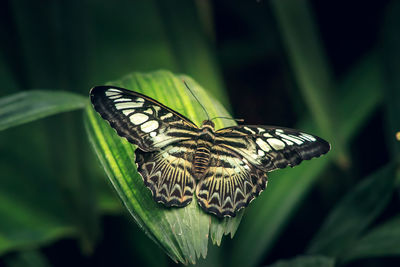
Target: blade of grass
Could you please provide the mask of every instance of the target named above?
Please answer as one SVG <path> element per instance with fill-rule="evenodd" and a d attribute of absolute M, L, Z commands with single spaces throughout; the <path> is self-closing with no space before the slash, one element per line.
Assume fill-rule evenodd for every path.
<path fill-rule="evenodd" d="M 372 229 L 364 235 L 361 239 L 354 243 L 352 247 L 347 250 L 347 253 L 342 256 L 342 263 L 346 263 L 353 260 L 363 258 L 379 257 L 398 256 L 400 255 L 400 216 L 397 216 Z"/>
<path fill-rule="evenodd" d="M 76 94 L 65 92 L 37 91 L 24 92 L 0 98 L 0 131 L 5 129 L 35 120 L 59 113 L 84 108 L 88 102 L 86 98 Z"/>
<path fill-rule="evenodd" d="M 134 162 L 134 146 L 118 136 L 112 128 L 93 111 L 91 107 L 86 110 L 86 125 L 90 140 L 110 180 L 137 224 L 144 230 L 146 234 L 162 248 L 173 260 L 185 263 L 195 263 L 197 258 L 201 256 L 205 257 L 207 250 L 208 238 L 210 234 L 210 222 L 212 225 L 211 236 L 222 238 L 212 232 L 229 232 L 226 228 L 236 230 L 241 218 L 240 216 L 232 219 L 226 219 L 221 221 L 213 219 L 211 215 L 204 213 L 197 204 L 195 200 L 185 208 L 177 208 L 167 209 L 156 203 L 152 198 L 149 190 L 145 187 L 141 178 L 137 172 Z M 175 76 L 169 72 L 161 71 L 148 74 L 133 74 L 111 84 L 141 92 L 160 101 L 166 105 L 189 117 L 198 124 L 207 117 L 199 104 L 191 95 L 182 82 L 182 78 L 188 83 L 191 89 L 205 107 L 210 116 L 230 116 L 216 101 L 211 99 L 203 89 L 187 76 Z M 217 128 L 228 126 L 229 121 L 218 120 L 215 124 Z M 214 239 L 214 243 L 220 243 L 219 239 Z"/>
<path fill-rule="evenodd" d="M 267 255 L 275 240 L 304 196 L 327 165 L 330 155 L 336 151 L 332 150 L 325 158 L 316 159 L 309 163 L 305 163 L 293 169 L 280 171 L 272 174 L 268 187 L 259 198 L 251 204 L 237 234 L 233 242 L 231 266 L 255 266 L 262 256 Z M 382 85 L 381 71 L 375 66 L 380 64 L 373 57 L 364 60 L 351 71 L 348 76 L 341 84 L 342 97 L 337 104 L 343 109 L 339 116 L 341 124 L 335 132 L 336 134 L 345 137 L 344 141 L 348 142 L 380 102 L 383 96 L 379 89 Z M 308 118 L 304 118 L 297 128 L 320 134 L 317 129 Z M 354 101 L 370 95 L 372 101 Z M 253 247 L 245 255 L 240 252 L 249 247 Z M 347 115 L 354 114 L 355 110 L 361 112 L 353 117 Z"/>
<path fill-rule="evenodd" d="M 319 254 L 328 255 L 334 257 L 339 257 L 345 252 L 351 248 L 356 239 L 371 223 L 382 211 L 386 206 L 392 195 L 394 188 L 395 168 L 394 164 L 390 164 L 362 181 L 340 201 L 328 216 L 321 228 L 311 242 L 307 251 L 309 254 Z"/>

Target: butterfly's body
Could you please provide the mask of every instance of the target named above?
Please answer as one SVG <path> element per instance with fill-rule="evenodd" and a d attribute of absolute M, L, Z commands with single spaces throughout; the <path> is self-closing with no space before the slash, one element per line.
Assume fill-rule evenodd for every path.
<path fill-rule="evenodd" d="M 214 124 L 208 120 L 203 122 L 197 140 L 196 145 L 196 149 L 194 154 L 193 167 L 193 172 L 195 175 L 195 179 L 199 180 L 203 177 L 205 172 L 208 168 L 210 161 L 210 151 L 214 144 L 215 139 L 215 135 Z"/>
<path fill-rule="evenodd" d="M 235 216 L 240 209 L 246 206 L 265 189 L 267 182 L 267 172 L 277 169 L 297 165 L 302 161 L 317 157 L 328 152 L 330 148 L 330 144 L 318 137 L 290 129 L 267 126 L 236 126 L 215 130 L 213 121 L 205 120 L 199 128 L 187 118 L 157 101 L 139 93 L 121 88 L 108 86 L 99 86 L 91 90 L 91 100 L 94 107 L 100 114 L 117 132 L 121 136 L 126 138 L 130 142 L 138 146 L 135 152 L 138 171 L 142 177 L 146 186 L 150 189 L 155 200 L 167 206 L 183 207 L 191 202 L 195 192 L 199 204 L 204 210 L 220 217 L 228 217 Z"/>

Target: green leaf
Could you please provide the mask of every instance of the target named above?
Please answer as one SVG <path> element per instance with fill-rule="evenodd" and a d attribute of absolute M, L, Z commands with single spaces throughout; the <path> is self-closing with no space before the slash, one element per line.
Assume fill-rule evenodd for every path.
<path fill-rule="evenodd" d="M 203 212 L 195 200 L 185 208 L 176 208 L 166 209 L 154 201 L 149 190 L 145 187 L 141 178 L 137 172 L 134 160 L 134 153 L 135 147 L 117 135 L 113 129 L 90 107 L 86 111 L 86 127 L 91 142 L 111 182 L 135 221 L 153 241 L 157 243 L 172 259 L 184 263 L 195 263 L 197 258 L 201 256 L 206 257 L 208 237 L 212 237 L 214 243 L 219 243 L 223 233 L 229 233 L 233 234 L 236 230 L 241 219 L 241 214 L 231 219 L 220 220 Z M 175 110 L 185 115 L 198 125 L 207 118 L 199 103 L 195 100 L 183 83 L 182 78 L 186 81 L 201 103 L 206 109 L 210 117 L 218 116 L 229 116 L 225 109 L 216 101 L 209 96 L 197 83 L 187 76 L 176 76 L 166 71 L 160 71 L 147 74 L 136 73 L 109 84 L 138 91 L 156 99 Z M 232 121 L 216 120 L 216 128 L 229 126 Z"/>
<path fill-rule="evenodd" d="M 76 94 L 66 92 L 38 91 L 32 91 L 19 93 L 9 96 L 4 97 L 0 99 L 0 130 L 2 130 L 42 118 L 59 113 L 84 108 L 87 104 L 87 98 L 81 96 Z"/>
<path fill-rule="evenodd" d="M 390 164 L 362 181 L 340 201 L 327 218 L 322 226 L 309 246 L 308 253 L 330 255 L 328 256 L 340 257 L 343 253 L 352 248 L 353 244 L 358 237 L 371 223 L 381 212 L 388 202 L 394 189 L 395 173 L 395 168 L 394 164 Z"/>
<path fill-rule="evenodd" d="M 328 257 L 312 255 L 313 256 L 304 255 L 306 256 L 299 256 L 293 259 L 287 260 L 281 260 L 271 265 L 268 265 L 268 267 L 321 267 L 334 267 L 335 263 L 334 259 Z"/>
<path fill-rule="evenodd" d="M 362 258 L 379 257 L 396 256 L 400 256 L 400 216 L 397 216 L 374 228 L 367 233 L 350 247 L 347 251 L 347 253 L 342 256 L 343 261 L 346 262 L 357 259 Z"/>

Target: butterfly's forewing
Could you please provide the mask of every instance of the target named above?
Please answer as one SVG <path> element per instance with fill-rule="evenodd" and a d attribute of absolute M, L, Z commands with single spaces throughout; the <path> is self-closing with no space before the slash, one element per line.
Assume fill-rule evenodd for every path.
<path fill-rule="evenodd" d="M 330 144 L 324 140 L 316 136 L 305 133 L 292 129 L 267 126 L 234 126 L 217 131 L 216 144 L 222 146 L 227 147 L 233 151 L 240 155 L 256 167 L 264 171 L 271 171 L 277 169 L 281 169 L 289 166 L 293 167 L 299 164 L 303 161 L 326 154 L 330 149 Z"/>
<path fill-rule="evenodd" d="M 239 210 L 245 207 L 257 196 L 264 190 L 267 184 L 267 176 L 265 172 L 258 169 L 238 154 L 224 146 L 214 145 L 211 151 L 210 166 L 203 179 L 200 180 L 196 188 L 196 195 L 200 206 L 207 212 L 212 213 L 220 217 L 234 217 Z"/>
<path fill-rule="evenodd" d="M 193 138 L 196 134 L 198 130 L 197 126 L 184 116 L 174 111 L 155 100 L 139 93 L 121 88 L 110 86 L 99 86 L 93 88 L 90 93 L 91 101 L 95 109 L 117 132 L 120 136 L 124 137 L 130 142 L 136 145 L 143 151 L 154 151 L 159 150 L 169 144 Z"/>
<path fill-rule="evenodd" d="M 155 200 L 169 206 L 185 206 L 191 202 L 195 184 L 191 169 L 196 136 L 198 135 L 198 127 L 182 115 L 172 110 L 155 100 L 141 94 L 121 88 L 109 86 L 99 86 L 92 89 L 90 93 L 92 103 L 95 109 L 117 132 L 121 136 L 139 147 L 135 152 L 138 170 L 146 185 L 151 191 Z"/>

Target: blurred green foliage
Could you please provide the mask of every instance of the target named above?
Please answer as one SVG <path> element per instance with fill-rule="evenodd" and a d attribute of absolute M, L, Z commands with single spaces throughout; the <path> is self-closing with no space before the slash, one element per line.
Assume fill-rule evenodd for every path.
<path fill-rule="evenodd" d="M 5 1 L 0 10 L 1 30 L 0 77 L 2 84 L 0 97 L 0 266 L 68 266 L 73 265 L 172 266 L 179 262 L 211 266 L 253 266 L 272 264 L 276 266 L 388 266 L 400 264 L 399 180 L 400 142 L 394 137 L 400 130 L 400 2 L 393 0 L 351 9 L 329 1 L 264 0 L 243 2 L 194 0 L 101 1 L 20 1 Z M 112 182 L 135 183 L 135 174 L 117 175 L 117 170 L 128 171 L 133 149 L 113 134 L 91 109 L 87 96 L 90 88 L 113 80 L 129 88 L 134 86 L 192 118 L 198 124 L 201 120 L 198 103 L 191 101 L 176 101 L 175 91 L 184 100 L 185 91 L 171 72 L 188 75 L 206 108 L 220 115 L 228 115 L 219 103 L 236 116 L 243 116 L 251 123 L 266 124 L 276 116 L 280 125 L 299 128 L 319 135 L 332 143 L 333 149 L 326 157 L 303 163 L 295 168 L 271 173 L 268 189 L 242 213 L 242 219 L 220 221 L 202 213 L 195 204 L 185 209 L 160 212 L 142 188 L 116 187 L 118 194 L 110 186 L 104 168 Z M 362 22 L 367 41 L 358 42 L 355 49 L 344 39 L 328 37 L 333 30 L 327 21 L 331 15 L 341 21 L 332 21 L 333 28 L 352 27 L 353 20 Z M 121 198 L 133 218 L 129 216 L 117 196 Z M 89 138 L 100 159 L 100 164 L 89 142 Z M 362 20 L 371 17 L 376 21 L 367 23 Z M 112 157 L 100 149 L 114 151 Z M 140 197 L 127 198 L 130 191 Z M 184 231 L 173 232 L 178 224 Z M 221 240 L 225 233 L 233 237 Z"/>

